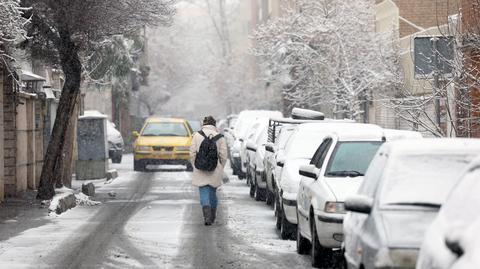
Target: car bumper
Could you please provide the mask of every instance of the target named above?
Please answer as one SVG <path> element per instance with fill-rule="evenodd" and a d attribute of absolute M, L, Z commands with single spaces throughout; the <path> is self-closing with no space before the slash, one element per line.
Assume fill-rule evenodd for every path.
<path fill-rule="evenodd" d="M 327 248 L 340 248 L 343 241 L 343 222 L 344 214 L 330 214 L 323 212 L 315 212 L 315 220 L 318 233 L 318 238 L 321 245 Z"/>
<path fill-rule="evenodd" d="M 123 149 L 111 149 L 113 148 L 109 149 L 108 154 L 109 154 L 109 158 L 113 158 L 111 157 L 121 155 L 123 154 Z"/>
<path fill-rule="evenodd" d="M 171 152 L 135 152 L 134 157 L 135 161 L 142 160 L 148 160 L 153 162 L 156 161 L 171 161 L 175 160 L 180 161 L 189 161 L 190 159 L 190 155 L 188 151 L 173 151 Z"/>

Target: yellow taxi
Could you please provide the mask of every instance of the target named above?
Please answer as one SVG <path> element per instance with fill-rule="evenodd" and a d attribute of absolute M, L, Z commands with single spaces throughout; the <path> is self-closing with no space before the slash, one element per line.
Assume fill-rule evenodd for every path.
<path fill-rule="evenodd" d="M 161 118 L 153 117 L 147 119 L 140 133 L 134 132 L 133 134 L 136 139 L 134 143 L 134 171 L 145 171 L 147 165 L 168 164 L 179 164 L 186 165 L 188 170 L 193 170 L 189 160 L 189 148 L 191 144 L 193 132 L 187 120 L 183 119 L 167 118 Z"/>

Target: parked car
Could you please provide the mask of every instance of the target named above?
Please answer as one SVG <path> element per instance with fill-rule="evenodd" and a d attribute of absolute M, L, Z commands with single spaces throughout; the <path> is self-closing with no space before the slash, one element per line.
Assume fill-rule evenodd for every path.
<path fill-rule="evenodd" d="M 277 165 L 277 157 L 284 159 L 284 151 L 288 140 L 295 129 L 296 125 L 289 124 L 285 124 L 281 126 L 280 125 L 278 133 L 273 141 L 265 145 L 265 154 L 264 163 L 266 178 L 266 203 L 269 205 L 274 203 L 277 186 L 276 178 L 280 178 L 281 172 L 281 167 Z"/>
<path fill-rule="evenodd" d="M 246 174 L 246 168 L 245 164 L 241 158 L 241 150 L 242 144 L 245 140 L 250 129 L 255 120 L 255 119 L 263 117 L 282 117 L 282 113 L 278 111 L 256 110 L 246 110 L 239 113 L 233 131 L 234 141 L 230 149 L 231 154 L 232 158 L 232 165 L 233 173 L 239 176 L 239 178 L 244 178 Z"/>
<path fill-rule="evenodd" d="M 298 221 L 297 231 L 297 249 L 299 253 L 307 253 L 311 250 L 313 267 L 322 266 L 332 258 L 332 250 L 340 248 L 343 241 L 343 229 L 342 224 L 345 213 L 344 204 L 346 196 L 356 193 L 360 185 L 363 181 L 363 177 L 372 159 L 379 148 L 385 140 L 383 129 L 378 126 L 369 124 L 344 124 L 337 127 L 331 128 L 321 144 L 316 150 L 309 164 L 301 166 L 298 172 L 302 175 L 298 189 L 298 196 L 294 197 L 298 207 L 297 211 L 293 206 L 290 211 L 289 221 L 294 219 Z"/>
<path fill-rule="evenodd" d="M 242 162 L 246 168 L 244 173 L 246 180 L 247 185 L 251 185 L 252 173 L 248 164 L 250 160 L 251 155 L 254 153 L 247 149 L 247 144 L 252 143 L 256 140 L 256 138 L 261 130 L 261 126 L 265 124 L 265 119 L 255 119 L 245 139 L 243 140 L 242 141 L 240 150 L 240 154 Z"/>
<path fill-rule="evenodd" d="M 416 139 L 414 140 L 404 140 L 387 143 L 381 147 L 367 171 L 364 182 L 357 195 L 350 196 L 341 207 L 349 211 L 344 221 L 344 241 L 345 258 L 349 268 L 415 268 L 418 252 L 427 228 L 432 222 L 451 190 L 458 182 L 461 174 L 468 164 L 480 151 L 480 140 L 454 139 Z"/>
<path fill-rule="evenodd" d="M 455 268 L 480 268 L 480 210 L 480 158 L 476 158 L 468 167 L 458 183 L 449 195 L 434 221 L 428 229 L 421 247 L 416 268 L 421 269 L 434 268 L 438 269 Z"/>
<path fill-rule="evenodd" d="M 258 201 L 264 201 L 266 197 L 266 179 L 264 163 L 265 153 L 266 153 L 265 146 L 267 141 L 268 135 L 268 119 L 259 119 L 259 124 L 257 130 L 253 139 L 247 142 L 247 149 L 249 152 L 248 163 L 248 167 L 250 182 L 250 195 Z"/>
<path fill-rule="evenodd" d="M 297 195 L 300 181 L 299 168 L 301 166 L 310 163 L 311 159 L 318 147 L 326 136 L 336 130 L 348 125 L 352 125 L 352 123 L 344 123 L 336 122 L 332 123 L 326 122 L 320 123 L 307 123 L 298 125 L 289 140 L 286 146 L 284 159 L 279 158 L 277 161 L 283 168 L 280 178 L 277 191 L 277 197 L 279 197 L 279 206 L 276 214 L 277 218 L 277 223 L 280 222 L 280 232 L 282 239 L 294 239 L 296 235 L 297 215 Z M 354 124 L 360 126 L 364 124 Z"/>
<path fill-rule="evenodd" d="M 193 133 L 188 123 L 185 119 L 151 117 L 147 119 L 140 133 L 134 132 L 133 134 L 136 139 L 134 143 L 134 171 L 145 171 L 147 165 L 156 164 L 180 164 L 185 165 L 188 171 L 192 171 L 193 168 L 189 161 L 190 157 L 189 149 L 191 145 L 192 135 Z"/>
<path fill-rule="evenodd" d="M 121 134 L 116 128 L 115 124 L 108 120 L 107 121 L 107 131 L 108 149 L 109 157 L 112 161 L 114 163 L 121 163 L 124 149 L 124 142 L 123 138 Z"/>

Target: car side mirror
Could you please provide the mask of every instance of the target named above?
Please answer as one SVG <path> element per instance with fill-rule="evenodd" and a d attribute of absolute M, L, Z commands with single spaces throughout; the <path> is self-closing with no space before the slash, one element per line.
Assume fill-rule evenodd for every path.
<path fill-rule="evenodd" d="M 132 134 L 132 135 L 134 138 L 138 138 L 140 135 L 137 131 L 133 131 Z"/>
<path fill-rule="evenodd" d="M 445 240 L 445 244 L 448 249 L 458 257 L 459 257 L 463 256 L 464 252 L 464 250 L 462 246 L 460 244 L 458 240 L 452 240 L 448 238 Z"/>
<path fill-rule="evenodd" d="M 272 143 L 266 143 L 265 146 L 266 151 L 273 153 L 275 153 L 274 146 L 274 144 Z"/>
<path fill-rule="evenodd" d="M 345 208 L 347 211 L 351 211 L 356 213 L 369 214 L 371 213 L 373 206 L 373 199 L 367 196 L 363 195 L 356 195 L 348 197 L 345 201 Z"/>
<path fill-rule="evenodd" d="M 318 176 L 317 172 L 318 170 L 314 165 L 308 164 L 310 165 L 301 165 L 299 168 L 299 174 L 308 178 L 311 178 L 316 180 Z"/>
<path fill-rule="evenodd" d="M 246 149 L 251 151 L 256 152 L 257 150 L 257 145 L 251 142 L 247 142 Z"/>
<path fill-rule="evenodd" d="M 277 156 L 277 166 L 282 167 L 284 167 L 284 162 L 285 164 L 286 158 L 283 156 Z"/>

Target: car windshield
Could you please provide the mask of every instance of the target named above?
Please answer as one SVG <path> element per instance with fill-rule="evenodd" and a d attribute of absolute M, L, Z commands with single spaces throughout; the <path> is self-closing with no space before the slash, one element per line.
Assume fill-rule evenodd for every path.
<path fill-rule="evenodd" d="M 419 206 L 438 207 L 442 205 L 450 191 L 456 184 L 459 179 L 460 173 L 473 158 L 475 155 L 467 154 L 453 154 L 449 151 L 448 153 L 404 155 L 392 160 L 390 165 L 386 169 L 384 183 L 381 190 L 380 201 L 380 205 L 404 205 Z"/>
<path fill-rule="evenodd" d="M 324 176 L 331 177 L 355 177 L 364 175 L 371 161 L 376 153 L 382 142 L 378 141 L 358 141 L 354 142 L 339 142 L 336 147 L 331 157 Z"/>
<path fill-rule="evenodd" d="M 189 135 L 187 130 L 184 124 L 180 122 L 161 122 L 159 123 L 148 123 L 144 129 L 142 133 L 142 136 L 180 136 L 185 137 Z"/>

